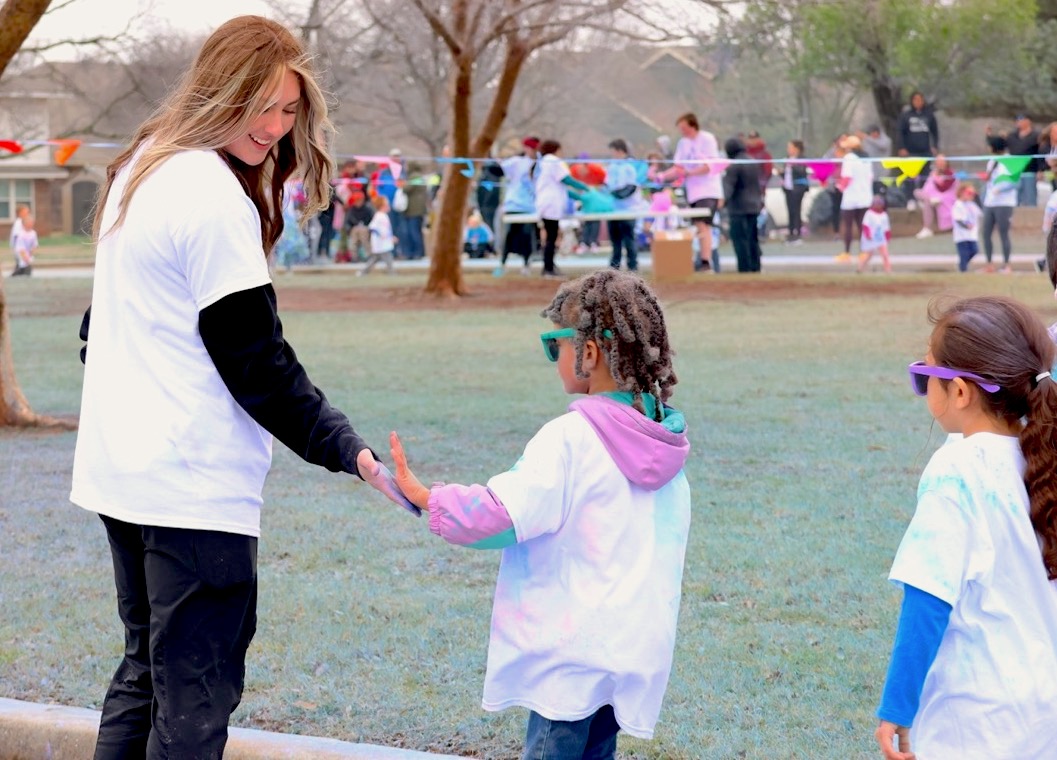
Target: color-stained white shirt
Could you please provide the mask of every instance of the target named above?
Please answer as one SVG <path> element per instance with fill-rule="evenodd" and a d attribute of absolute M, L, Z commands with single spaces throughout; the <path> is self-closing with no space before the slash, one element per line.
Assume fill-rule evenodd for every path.
<path fill-rule="evenodd" d="M 952 207 L 953 235 L 953 242 L 977 242 L 979 235 L 979 223 L 983 213 L 979 206 L 973 201 L 957 200 Z"/>
<path fill-rule="evenodd" d="M 870 208 L 873 198 L 873 172 L 871 164 L 854 152 L 849 151 L 842 160 L 840 172 L 841 178 L 850 180 L 843 192 L 840 206 L 841 210 L 852 210 Z"/>
<path fill-rule="evenodd" d="M 979 432 L 960 440 L 953 439 L 934 454 L 920 480 L 917 509 L 896 555 L 889 579 L 916 587 L 952 605 L 949 624 L 924 685 L 919 711 L 912 728 L 911 745 L 920 760 L 997 760 L 1053 760 L 1057 751 L 1057 583 L 1047 580 L 1038 541 L 1030 521 L 1028 496 L 1022 479 L 1025 465 L 1017 438 Z"/>
<path fill-rule="evenodd" d="M 546 424 L 529 443 L 515 468 L 490 479 L 487 485 L 509 512 L 519 543 L 504 549 L 496 588 L 482 707 L 490 712 L 521 705 L 551 720 L 576 721 L 611 703 L 621 728 L 635 737 L 652 738 L 672 664 L 684 558 L 690 520 L 690 489 L 683 472 L 653 492 L 629 481 L 588 421 L 573 411 Z"/>
<path fill-rule="evenodd" d="M 272 437 L 239 406 L 222 380 L 204 346 L 198 330 L 199 312 L 230 294 L 271 282 L 263 250 L 259 214 L 226 164 L 214 151 L 186 151 L 172 156 L 148 175 L 133 195 L 123 225 L 110 231 L 117 218 L 118 204 L 135 158 L 118 173 L 101 214 L 104 233 L 96 252 L 89 347 L 85 367 L 81 416 L 74 461 L 71 500 L 82 507 L 133 524 L 214 530 L 258 537 L 263 484 L 271 463 Z"/>
<path fill-rule="evenodd" d="M 876 211 L 871 208 L 865 213 L 862 224 L 862 233 L 860 241 L 860 247 L 862 251 L 874 251 L 887 243 L 890 230 L 890 219 L 885 211 Z"/>
<path fill-rule="evenodd" d="M 553 154 L 548 154 L 541 157 L 535 168 L 535 177 L 534 181 L 536 210 L 541 219 L 557 220 L 563 217 L 569 196 L 567 187 L 561 180 L 571 175 L 567 165 L 558 157 Z"/>

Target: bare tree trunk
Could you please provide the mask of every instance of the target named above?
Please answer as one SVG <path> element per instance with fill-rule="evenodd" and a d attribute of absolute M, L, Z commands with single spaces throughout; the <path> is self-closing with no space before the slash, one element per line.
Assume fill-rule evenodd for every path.
<path fill-rule="evenodd" d="M 453 87 L 453 115 L 452 146 L 454 155 L 480 158 L 486 155 L 493 145 L 507 113 L 517 80 L 527 56 L 527 49 L 521 40 L 511 36 L 506 40 L 506 53 L 493 101 L 479 131 L 470 145 L 470 113 L 472 94 L 472 62 L 459 62 L 454 72 Z M 471 178 L 462 175 L 460 165 L 447 167 L 443 181 L 440 208 L 432 240 L 433 250 L 430 274 L 426 287 L 426 293 L 447 296 L 458 296 L 466 294 L 461 265 L 463 227 Z"/>
<path fill-rule="evenodd" d="M 0 426 L 16 426 L 20 427 L 41 426 L 75 429 L 76 423 L 46 417 L 33 412 L 19 386 L 15 373 L 11 348 L 7 304 L 2 281 L 0 281 Z M 6 0 L 0 7 L 0 76 L 49 6 L 50 0 Z"/>

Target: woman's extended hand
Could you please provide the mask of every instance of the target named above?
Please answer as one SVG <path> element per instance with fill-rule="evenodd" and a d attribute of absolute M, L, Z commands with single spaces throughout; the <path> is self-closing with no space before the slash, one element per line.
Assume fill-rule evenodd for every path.
<path fill-rule="evenodd" d="M 430 492 L 408 468 L 406 456 L 404 449 L 396 431 L 390 433 L 391 454 L 396 468 L 395 481 L 399 488 L 413 504 L 424 510 L 428 510 L 428 504 Z"/>
<path fill-rule="evenodd" d="M 421 510 L 407 498 L 398 485 L 392 474 L 384 464 L 376 460 L 370 449 L 362 449 L 357 457 L 357 468 L 363 480 L 395 503 L 403 507 L 417 516 L 421 516 Z"/>
<path fill-rule="evenodd" d="M 887 721 L 882 720 L 874 733 L 885 760 L 915 760 L 915 756 L 910 747 L 909 728 L 903 727 Z M 898 736 L 898 749 L 895 745 L 894 740 Z"/>

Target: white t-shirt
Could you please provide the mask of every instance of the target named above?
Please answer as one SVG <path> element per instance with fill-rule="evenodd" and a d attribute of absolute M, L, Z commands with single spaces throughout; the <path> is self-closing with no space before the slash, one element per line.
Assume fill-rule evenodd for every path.
<path fill-rule="evenodd" d="M 887 234 L 890 230 L 890 221 L 886 212 L 882 211 L 878 212 L 870 208 L 865 213 L 862 224 L 862 233 L 860 241 L 860 248 L 863 252 L 876 250 L 888 242 Z"/>
<path fill-rule="evenodd" d="M 979 206 L 973 201 L 958 200 L 952 205 L 953 240 L 956 244 L 960 242 L 978 242 L 979 223 L 983 213 Z"/>
<path fill-rule="evenodd" d="M 490 712 L 523 705 L 552 720 L 573 721 L 586 717 L 610 703 L 622 729 L 635 737 L 652 738 L 672 664 L 684 558 L 690 520 L 690 488 L 683 472 L 656 492 L 634 485 L 624 476 L 587 419 L 573 411 L 546 424 L 529 443 L 515 468 L 490 479 L 488 485 L 511 516 L 519 544 L 504 549 L 496 587 L 482 706 Z"/>
<path fill-rule="evenodd" d="M 553 154 L 548 154 L 541 157 L 536 165 L 535 174 L 535 188 L 536 210 L 541 219 L 557 220 L 563 216 L 568 197 L 568 192 L 562 180 L 570 175 L 570 171 L 565 163 Z"/>
<path fill-rule="evenodd" d="M 716 137 L 707 131 L 699 130 L 694 138 L 681 137 L 679 141 L 672 161 L 677 164 L 682 161 L 697 161 L 720 157 Z M 704 199 L 723 199 L 722 172 L 713 168 L 706 174 L 689 175 L 685 178 L 684 185 L 687 202 L 692 203 Z M 685 167 L 689 169 L 698 168 L 704 164 L 692 163 Z"/>
<path fill-rule="evenodd" d="M 102 213 L 103 238 L 97 247 L 90 332 L 79 429 L 74 462 L 71 500 L 82 507 L 129 523 L 212 530 L 258 536 L 262 487 L 271 463 L 272 437 L 239 406 L 223 382 L 205 348 L 198 331 L 198 312 L 228 295 L 271 282 L 263 249 L 258 212 L 222 159 L 214 151 L 188 151 L 171 156 L 142 182 L 130 201 L 125 222 L 111 232 L 132 162 L 118 173 Z"/>
<path fill-rule="evenodd" d="M 1044 208 L 1044 215 L 1042 229 L 1043 233 L 1049 233 L 1053 223 L 1054 218 L 1057 217 L 1057 190 L 1054 190 L 1050 195 Z"/>
<path fill-rule="evenodd" d="M 1017 438 L 979 432 L 961 440 L 953 439 L 934 454 L 920 480 L 917 509 L 902 541 L 889 576 L 893 582 L 910 584 L 952 605 L 950 621 L 924 685 L 919 711 L 912 728 L 911 744 L 919 758 L 1053 760 L 1057 746 L 1057 583 L 1047 580 L 1038 540 L 1030 521 L 1028 497 L 1022 480 L 1025 466 Z"/>
<path fill-rule="evenodd" d="M 873 173 L 871 164 L 852 151 L 849 151 L 842 160 L 840 175 L 843 179 L 848 177 L 850 181 L 843 191 L 840 206 L 842 210 L 856 210 L 870 207 L 873 199 Z"/>
<path fill-rule="evenodd" d="M 32 258 L 33 253 L 39 245 L 39 240 L 36 230 L 31 230 L 27 231 L 23 228 L 18 233 L 13 236 L 13 247 L 17 255 L 20 253 Z"/>
<path fill-rule="evenodd" d="M 1005 165 L 992 159 L 987 165 L 989 176 L 986 184 L 983 202 L 983 207 L 1013 207 L 1017 206 L 1019 183 L 1008 179 L 1011 175 Z"/>
<path fill-rule="evenodd" d="M 376 254 L 392 252 L 395 246 L 391 220 L 388 213 L 376 211 L 369 225 L 371 252 Z"/>

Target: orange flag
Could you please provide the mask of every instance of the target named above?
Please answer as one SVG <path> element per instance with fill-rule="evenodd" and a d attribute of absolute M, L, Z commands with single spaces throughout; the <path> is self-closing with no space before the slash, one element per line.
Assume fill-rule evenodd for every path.
<path fill-rule="evenodd" d="M 64 166 L 81 145 L 83 141 L 75 139 L 57 139 L 48 141 L 49 144 L 57 146 L 54 156 L 55 163 L 60 166 Z"/>

